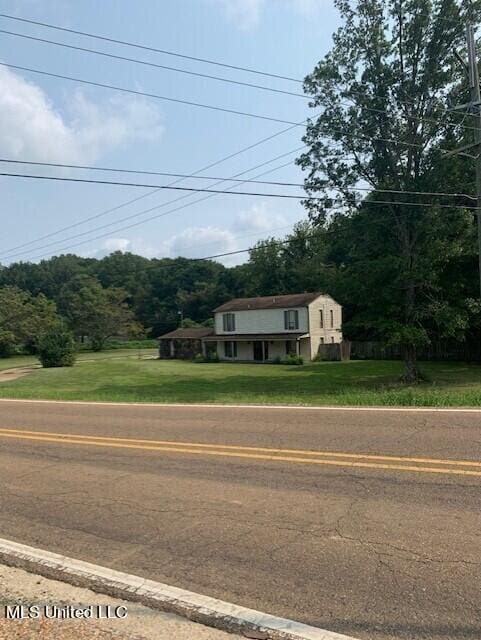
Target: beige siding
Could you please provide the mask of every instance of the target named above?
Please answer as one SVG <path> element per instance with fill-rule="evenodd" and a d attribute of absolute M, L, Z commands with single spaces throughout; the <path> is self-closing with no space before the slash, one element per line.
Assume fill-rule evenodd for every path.
<path fill-rule="evenodd" d="M 284 329 L 284 309 L 266 309 L 264 310 L 245 310 L 232 312 L 235 316 L 235 333 L 239 334 L 262 333 L 290 333 Z M 308 308 L 303 307 L 295 309 L 299 312 L 299 329 L 295 331 L 298 333 L 307 333 L 308 329 Z M 215 333 L 219 335 L 225 335 L 231 332 L 223 331 L 223 313 L 215 313 Z"/>
<path fill-rule="evenodd" d="M 314 358 L 317 353 L 322 337 L 325 343 L 338 343 L 342 341 L 342 307 L 334 301 L 331 297 L 326 295 L 318 298 L 311 303 L 308 308 L 309 314 L 310 352 L 310 359 Z M 323 310 L 324 324 L 323 328 L 320 327 L 320 311 Z M 330 314 L 331 309 L 333 313 L 333 327 L 331 327 Z"/>

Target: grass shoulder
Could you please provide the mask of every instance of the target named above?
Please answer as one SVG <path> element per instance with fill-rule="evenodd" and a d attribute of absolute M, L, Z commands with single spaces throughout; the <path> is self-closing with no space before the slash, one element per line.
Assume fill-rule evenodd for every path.
<path fill-rule="evenodd" d="M 460 363 L 422 363 L 423 370 L 429 381 L 413 387 L 399 384 L 403 363 L 395 361 L 319 362 L 296 367 L 285 365 L 256 365 L 245 363 L 196 363 L 181 361 L 157 360 L 155 350 L 146 351 L 140 356 L 134 351 L 126 350 L 97 353 L 81 353 L 75 367 L 62 369 L 36 369 L 27 377 L 0 384 L 0 397 L 70 400 L 142 402 L 225 403 L 315 405 L 402 406 L 481 406 L 481 369 L 479 365 Z M 28 356 L 7 359 L 11 366 L 26 366 Z M 30 357 L 30 364 L 36 360 Z"/>

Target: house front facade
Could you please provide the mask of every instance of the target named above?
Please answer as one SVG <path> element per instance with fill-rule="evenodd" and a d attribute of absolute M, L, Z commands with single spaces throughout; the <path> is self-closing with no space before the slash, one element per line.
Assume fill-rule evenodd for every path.
<path fill-rule="evenodd" d="M 292 354 L 302 356 L 305 361 L 311 360 L 317 355 L 320 344 L 337 343 L 342 342 L 342 307 L 328 295 L 323 293 L 301 293 L 296 294 L 250 298 L 238 298 L 225 303 L 214 310 L 214 329 L 199 336 L 198 329 L 195 338 L 199 340 L 203 354 L 215 352 L 221 360 L 232 361 L 241 361 L 266 362 Z M 163 340 L 178 337 L 177 332 L 183 332 L 183 338 L 187 339 L 188 329 L 182 329 L 161 337 L 161 346 Z M 168 352 L 164 345 L 164 353 Z"/>
<path fill-rule="evenodd" d="M 320 343 L 338 343 L 342 341 L 342 307 L 328 295 L 320 293 L 303 293 L 287 295 L 234 299 L 214 309 L 214 333 L 202 339 L 205 345 L 216 345 L 215 349 L 220 359 L 227 360 L 255 361 L 259 362 L 268 361 L 291 354 L 300 355 L 306 360 L 311 360 L 317 355 Z"/>

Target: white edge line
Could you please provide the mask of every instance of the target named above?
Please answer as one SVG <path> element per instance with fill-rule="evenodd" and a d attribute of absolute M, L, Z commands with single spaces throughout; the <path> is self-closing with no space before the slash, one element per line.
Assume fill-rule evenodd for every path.
<path fill-rule="evenodd" d="M 0 403 L 52 404 L 67 405 L 102 406 L 173 408 L 190 408 L 239 409 L 288 410 L 331 411 L 404 412 L 414 413 L 419 412 L 432 412 L 437 413 L 441 412 L 456 413 L 481 413 L 481 408 L 469 407 L 438 407 L 372 406 L 311 405 L 243 404 L 197 403 L 158 403 L 99 401 L 58 400 L 13 398 L 0 398 Z"/>
<path fill-rule="evenodd" d="M 237 632 L 248 629 L 254 629 L 269 633 L 269 637 L 288 640 L 355 640 L 354 638 L 307 625 L 296 621 L 277 617 L 206 596 L 129 574 L 0 538 L 0 560 L 10 566 L 16 566 L 38 574 L 127 600 L 139 602 L 148 606 L 178 614 L 197 622 L 229 631 Z"/>

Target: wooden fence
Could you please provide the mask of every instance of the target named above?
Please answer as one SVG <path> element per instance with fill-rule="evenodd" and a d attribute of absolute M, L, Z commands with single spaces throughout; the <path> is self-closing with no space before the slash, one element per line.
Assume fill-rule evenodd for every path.
<path fill-rule="evenodd" d="M 339 344 L 328 344 L 320 345 L 318 353 L 321 360 L 333 361 L 348 360 L 399 360 L 403 359 L 402 349 L 396 345 L 387 345 L 381 342 L 367 341 L 345 341 Z M 433 343 L 418 350 L 418 360 L 423 361 L 448 361 L 481 362 L 481 341 L 457 342 L 446 341 Z"/>

